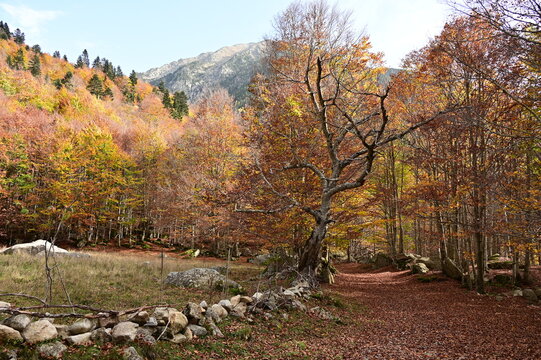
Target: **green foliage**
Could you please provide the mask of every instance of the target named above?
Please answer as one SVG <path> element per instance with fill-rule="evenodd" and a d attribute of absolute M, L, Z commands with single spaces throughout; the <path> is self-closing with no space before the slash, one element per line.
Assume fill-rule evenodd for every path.
<path fill-rule="evenodd" d="M 25 38 L 25 34 L 18 28 L 14 31 L 13 36 L 14 40 L 18 45 L 24 44 Z"/>
<path fill-rule="evenodd" d="M 41 65 L 40 56 L 37 54 L 35 54 L 31 60 L 29 65 L 29 69 L 32 75 L 36 77 L 40 75 L 41 75 Z"/>
<path fill-rule="evenodd" d="M 62 87 L 70 88 L 71 86 L 71 80 L 73 77 L 73 73 L 70 71 L 68 71 L 62 79 L 57 79 L 52 82 L 59 91 Z"/>
<path fill-rule="evenodd" d="M 138 80 L 137 75 L 133 69 L 132 72 L 130 74 L 129 79 L 132 86 L 135 86 L 137 84 Z"/>
<path fill-rule="evenodd" d="M 25 54 L 22 48 L 19 48 L 14 56 L 8 56 L 6 61 L 9 67 L 16 70 L 25 70 L 26 68 L 26 59 Z"/>
<path fill-rule="evenodd" d="M 11 38 L 11 33 L 8 24 L 2 21 L 0 21 L 0 39 L 3 40 L 7 40 Z"/>
<path fill-rule="evenodd" d="M 187 100 L 188 100 L 186 95 L 184 91 L 180 91 L 182 92 L 175 92 L 173 99 L 172 107 L 171 112 L 172 117 L 176 118 L 177 119 L 181 119 L 188 114 L 189 109 Z"/>
<path fill-rule="evenodd" d="M 103 96 L 104 94 L 104 87 L 103 82 L 99 77 L 97 74 L 94 74 L 89 81 L 87 86 L 87 90 L 92 94 L 99 98 Z"/>

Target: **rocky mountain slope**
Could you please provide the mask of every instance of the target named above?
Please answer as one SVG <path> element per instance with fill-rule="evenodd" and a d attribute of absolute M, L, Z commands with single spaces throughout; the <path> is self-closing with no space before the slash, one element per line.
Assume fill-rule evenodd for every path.
<path fill-rule="evenodd" d="M 224 47 L 214 52 L 207 52 L 192 58 L 181 59 L 159 67 L 151 69 L 138 75 L 142 79 L 156 86 L 163 81 L 166 87 L 171 91 L 184 91 L 193 102 L 207 89 L 223 87 L 240 103 L 244 103 L 247 95 L 247 87 L 252 76 L 262 68 L 261 61 L 265 46 L 264 42 L 258 42 Z"/>

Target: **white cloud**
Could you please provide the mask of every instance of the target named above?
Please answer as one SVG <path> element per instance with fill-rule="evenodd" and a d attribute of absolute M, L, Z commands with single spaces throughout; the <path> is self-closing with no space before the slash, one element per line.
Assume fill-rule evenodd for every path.
<path fill-rule="evenodd" d="M 40 33 L 42 24 L 48 21 L 53 20 L 62 14 L 62 11 L 44 10 L 36 10 L 24 5 L 20 5 L 16 6 L 5 3 L 0 3 L 0 7 L 14 19 L 15 25 L 25 32 L 30 34 L 37 35 Z"/>

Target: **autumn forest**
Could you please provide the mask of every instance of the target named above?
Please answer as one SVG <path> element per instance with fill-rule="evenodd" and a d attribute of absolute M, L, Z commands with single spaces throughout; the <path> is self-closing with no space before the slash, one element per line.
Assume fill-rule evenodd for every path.
<path fill-rule="evenodd" d="M 400 69 L 387 69 L 383 62 L 384 54 L 372 51 L 368 35 L 353 32 L 348 14 L 319 1 L 306 6 L 296 2 L 276 18 L 273 35 L 266 39 L 265 72 L 253 75 L 248 103 L 240 107 L 224 89 L 211 89 L 188 106 L 186 95 L 145 83 L 104 58 L 90 61 L 87 50 L 73 63 L 57 51 L 49 55 L 37 45 L 25 44 L 23 29 L 12 29 L 3 21 L 0 29 L 0 240 L 4 245 L 44 238 L 73 247 L 175 247 L 181 250 L 198 248 L 217 256 L 277 248 L 299 256 L 299 270 L 317 269 L 322 248 L 362 257 L 382 250 L 393 257 L 410 252 L 442 259 L 449 258 L 468 273 L 469 286 L 483 292 L 486 261 L 496 253 L 514 259 L 514 276 L 528 282 L 530 267 L 541 262 L 541 148 L 540 77 L 541 71 L 540 4 L 535 1 L 471 0 L 457 10 L 437 37 L 405 58 Z"/>

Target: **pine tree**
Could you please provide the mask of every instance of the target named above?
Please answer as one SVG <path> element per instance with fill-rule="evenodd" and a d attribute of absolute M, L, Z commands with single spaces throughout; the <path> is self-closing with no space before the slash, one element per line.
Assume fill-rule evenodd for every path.
<path fill-rule="evenodd" d="M 102 94 L 103 97 L 110 97 L 111 99 L 113 98 L 113 94 L 112 90 L 108 87 L 106 86 L 103 91 Z"/>
<path fill-rule="evenodd" d="M 63 58 L 64 61 L 68 62 L 68 58 L 67 55 L 64 55 Z"/>
<path fill-rule="evenodd" d="M 102 68 L 102 64 L 101 60 L 99 56 L 97 56 L 94 60 L 92 66 L 92 67 L 96 69 L 100 69 Z"/>
<path fill-rule="evenodd" d="M 14 40 L 17 44 L 24 44 L 25 39 L 25 35 L 18 27 L 13 34 Z"/>
<path fill-rule="evenodd" d="M 166 88 L 163 93 L 162 103 L 165 108 L 170 109 L 172 108 L 172 104 L 169 92 Z"/>
<path fill-rule="evenodd" d="M 174 93 L 173 102 L 172 116 L 177 119 L 181 119 L 188 114 L 189 109 L 188 106 L 188 100 L 186 95 L 184 91 L 180 91 L 182 92 L 176 92 Z"/>
<path fill-rule="evenodd" d="M 109 60 L 104 58 L 102 61 L 103 66 L 102 67 L 103 72 L 104 72 L 109 79 L 114 80 L 115 76 L 115 71 L 113 65 Z"/>
<path fill-rule="evenodd" d="M 123 77 L 124 75 L 122 70 L 120 66 L 117 66 L 115 71 L 115 75 L 118 77 Z"/>
<path fill-rule="evenodd" d="M 132 72 L 130 74 L 129 79 L 132 86 L 134 86 L 136 85 L 138 80 L 136 72 L 133 69 Z"/>
<path fill-rule="evenodd" d="M 102 80 L 99 78 L 97 74 L 94 74 L 89 81 L 87 86 L 87 90 L 92 94 L 99 98 L 102 96 L 104 91 L 103 84 Z"/>
<path fill-rule="evenodd" d="M 8 24 L 1 21 L 0 22 L 0 39 L 2 39 L 7 40 L 11 38 L 11 35 Z"/>
<path fill-rule="evenodd" d="M 31 47 L 32 51 L 38 54 L 41 54 L 42 53 L 40 45 L 37 44 Z"/>
<path fill-rule="evenodd" d="M 60 52 L 58 51 L 54 51 L 53 56 L 55 58 L 60 58 L 61 56 Z"/>
<path fill-rule="evenodd" d="M 89 67 L 90 67 L 90 62 L 88 52 L 85 48 L 82 53 L 81 58 L 83 62 L 84 66 Z"/>
<path fill-rule="evenodd" d="M 164 80 L 160 81 L 159 85 L 158 86 L 158 90 L 163 93 L 165 90 L 165 85 L 163 81 Z"/>
<path fill-rule="evenodd" d="M 24 51 L 20 48 L 19 48 L 15 55 L 9 59 L 8 65 L 12 68 L 18 70 L 25 70 L 26 68 L 26 59 L 24 53 Z"/>
<path fill-rule="evenodd" d="M 84 62 L 82 56 L 79 56 L 77 59 L 75 66 L 75 68 L 83 68 L 84 66 Z"/>
<path fill-rule="evenodd" d="M 32 75 L 36 77 L 40 75 L 41 75 L 41 65 L 40 58 L 38 54 L 35 54 L 31 60 L 29 65 L 29 69 Z"/>

